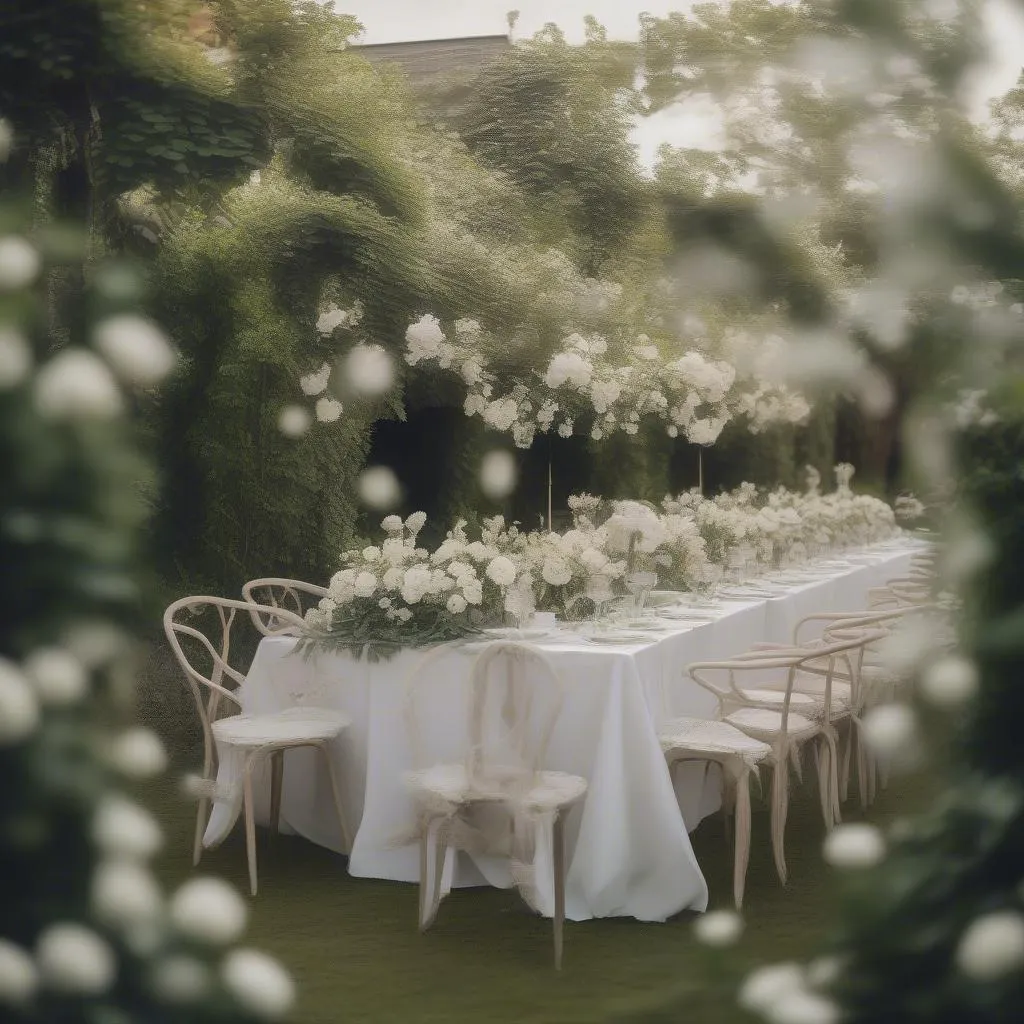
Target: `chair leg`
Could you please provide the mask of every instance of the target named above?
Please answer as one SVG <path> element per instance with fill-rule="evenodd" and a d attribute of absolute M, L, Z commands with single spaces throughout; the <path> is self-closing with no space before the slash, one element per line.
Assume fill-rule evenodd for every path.
<path fill-rule="evenodd" d="M 448 823 L 443 819 L 439 822 L 435 848 L 434 874 L 431 900 L 426 920 L 422 927 L 424 931 L 433 924 L 437 916 L 441 900 L 441 893 L 447 848 L 447 833 Z"/>
<path fill-rule="evenodd" d="M 841 742 L 841 758 L 839 784 L 841 802 L 847 802 L 849 795 L 849 783 L 851 770 L 853 745 L 858 731 L 851 717 L 846 733 L 845 742 Z M 861 798 L 863 804 L 864 792 L 861 788 Z"/>
<path fill-rule="evenodd" d="M 198 803 L 193 850 L 193 866 L 197 866 L 200 861 L 203 849 L 203 839 L 206 827 L 209 812 L 210 802 L 207 798 L 201 798 Z"/>
<path fill-rule="evenodd" d="M 734 832 L 735 836 L 734 869 L 734 900 L 737 911 L 741 910 L 745 888 L 745 881 L 749 859 L 751 831 L 750 768 L 744 767 L 736 783 L 735 820 Z"/>
<path fill-rule="evenodd" d="M 419 895 L 419 925 L 421 932 L 427 929 L 427 896 L 429 885 L 429 848 L 431 819 L 427 818 L 423 823 L 420 839 L 420 872 Z"/>
<path fill-rule="evenodd" d="M 334 764 L 331 758 L 330 753 L 326 746 L 321 744 L 318 747 L 325 760 L 342 837 L 343 851 L 350 854 L 352 849 L 353 841 L 348 825 Z"/>
<path fill-rule="evenodd" d="M 244 771 L 243 791 L 247 856 L 251 895 L 255 896 L 257 892 L 257 859 L 253 797 L 252 774 L 253 763 L 251 759 L 247 759 Z"/>
<path fill-rule="evenodd" d="M 271 756 L 271 793 L 270 826 L 272 836 L 279 833 L 281 801 L 284 769 L 284 750 L 277 750 Z"/>
<path fill-rule="evenodd" d="M 784 854 L 784 840 L 786 820 L 788 812 L 788 773 L 789 767 L 788 752 L 784 752 L 775 761 L 773 771 L 771 819 L 772 843 L 774 859 L 780 880 L 784 886 L 787 880 L 787 872 Z"/>
<path fill-rule="evenodd" d="M 563 935 L 565 911 L 565 872 L 564 821 L 562 814 L 558 813 L 553 821 L 552 830 L 552 839 L 554 878 L 554 905 L 553 928 L 555 969 L 561 971 L 563 952 Z"/>

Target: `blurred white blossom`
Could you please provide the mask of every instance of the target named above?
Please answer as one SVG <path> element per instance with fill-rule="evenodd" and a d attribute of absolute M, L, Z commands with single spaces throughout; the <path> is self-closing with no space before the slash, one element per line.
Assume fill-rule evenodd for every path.
<path fill-rule="evenodd" d="M 311 397 L 322 394 L 326 390 L 330 377 L 332 368 L 330 362 L 324 362 L 319 369 L 300 378 L 300 386 L 304 394 Z"/>
<path fill-rule="evenodd" d="M 132 779 L 148 779 L 160 774 L 167 768 L 167 755 L 162 741 L 152 730 L 138 726 L 127 729 L 114 739 L 110 748 L 110 758 L 115 767 L 125 776 Z"/>
<path fill-rule="evenodd" d="M 58 648 L 41 648 L 31 653 L 24 662 L 25 673 L 32 682 L 42 703 L 57 706 L 63 706 L 78 702 L 87 692 L 88 677 L 84 665 L 68 651 Z"/>
<path fill-rule="evenodd" d="M 518 473 L 515 459 L 510 452 L 499 449 L 485 454 L 481 462 L 480 473 L 480 484 L 483 492 L 491 501 L 501 501 L 515 489 Z"/>
<path fill-rule="evenodd" d="M 27 340 L 22 333 L 11 327 L 0 324 L 0 391 L 10 389 L 22 383 L 27 377 L 32 367 L 33 362 L 31 349 Z"/>
<path fill-rule="evenodd" d="M 80 418 L 108 419 L 119 415 L 123 408 L 122 396 L 114 379 L 106 365 L 94 354 L 83 349 L 68 348 L 59 352 L 40 367 L 35 380 L 35 404 L 41 415 L 54 420 Z"/>
<path fill-rule="evenodd" d="M 152 321 L 137 315 L 125 313 L 109 317 L 99 322 L 94 329 L 93 342 L 119 375 L 135 384 L 146 387 L 159 383 L 175 368 L 177 356 L 166 336 Z"/>
<path fill-rule="evenodd" d="M 735 944 L 742 934 L 744 927 L 743 918 L 734 911 L 722 910 L 703 913 L 696 921 L 694 925 L 694 933 L 698 940 L 706 945 L 717 948 L 727 947 Z"/>
<path fill-rule="evenodd" d="M 383 466 L 375 466 L 361 472 L 358 482 L 358 492 L 362 503 L 374 510 L 386 511 L 395 507 L 401 502 L 402 489 L 396 476 L 390 468 Z"/>
<path fill-rule="evenodd" d="M 157 919 L 162 910 L 162 896 L 160 889 L 151 873 L 137 862 L 123 859 L 108 859 L 101 862 L 95 870 L 92 882 L 91 903 L 98 920 L 107 925 L 126 928 L 150 923 Z"/>
<path fill-rule="evenodd" d="M 354 347 L 347 355 L 344 365 L 344 371 L 348 384 L 356 393 L 371 396 L 379 395 L 387 391 L 393 386 L 395 375 L 394 363 L 389 353 L 380 345 L 361 344 Z"/>
<path fill-rule="evenodd" d="M 332 398 L 326 397 L 321 397 L 316 404 L 316 416 L 319 422 L 328 423 L 336 422 L 340 417 L 343 411 L 343 404 Z"/>
<path fill-rule="evenodd" d="M 962 973 L 978 981 L 992 981 L 1024 968 L 1024 915 L 1015 910 L 1003 910 L 989 913 L 976 918 L 963 933 L 955 955 L 956 965 Z"/>
<path fill-rule="evenodd" d="M 238 939 L 244 930 L 248 915 L 247 907 L 241 896 L 228 884 L 216 878 L 197 878 L 184 883 L 174 894 L 170 902 L 169 913 L 171 922 L 182 934 L 198 941 L 212 945 L 225 945 Z"/>
<path fill-rule="evenodd" d="M 21 289 L 31 284 L 39 274 L 42 265 L 39 253 L 26 239 L 16 235 L 0 236 L 0 291 Z"/>
<path fill-rule="evenodd" d="M 837 868 L 853 869 L 870 867 L 880 862 L 885 854 L 885 841 L 878 827 L 865 823 L 850 823 L 838 825 L 829 833 L 824 842 L 823 853 L 826 861 Z"/>
<path fill-rule="evenodd" d="M 221 973 L 225 985 L 241 1006 L 255 1015 L 268 1020 L 278 1019 L 288 1013 L 295 1001 L 295 988 L 292 979 L 276 960 L 256 950 L 239 949 L 232 952 L 225 959 Z"/>
<path fill-rule="evenodd" d="M 137 804 L 120 795 L 109 794 L 102 799 L 93 817 L 91 833 L 93 841 L 102 852 L 112 857 L 129 857 L 144 859 L 151 857 L 160 849 L 162 842 L 161 830 L 150 813 Z"/>
<path fill-rule="evenodd" d="M 87 996 L 101 995 L 110 988 L 116 976 L 117 962 L 111 947 L 93 931 L 81 925 L 73 923 L 57 923 L 46 928 L 39 938 L 36 949 L 36 959 L 44 984 L 49 988 L 66 995 Z"/>
<path fill-rule="evenodd" d="M 784 998 L 794 992 L 802 991 L 804 984 L 803 970 L 796 962 L 786 962 L 759 967 L 747 976 L 739 990 L 738 999 L 740 1006 L 749 1011 L 765 1015 Z"/>
<path fill-rule="evenodd" d="M 35 729 L 39 721 L 39 707 L 37 697 L 25 674 L 18 665 L 7 659 L 0 657 L 0 747 L 20 742 L 30 735 Z"/>
<path fill-rule="evenodd" d="M 38 972 L 31 956 L 21 947 L 10 941 L 0 938 L 0 1005 L 19 1007 L 24 1006 L 34 996 L 39 984 Z"/>
<path fill-rule="evenodd" d="M 173 1004 L 185 1004 L 197 1001 L 207 994 L 211 985 L 210 972 L 206 965 L 193 957 L 181 954 L 174 954 L 158 961 L 154 966 L 151 973 L 152 984 L 158 995 L 167 1002 Z"/>
<path fill-rule="evenodd" d="M 978 689 L 979 675 L 977 667 L 973 662 L 960 655 L 949 655 L 934 662 L 925 669 L 920 684 L 922 694 L 932 703 L 941 707 L 953 708 L 958 707 L 975 695 Z"/>
<path fill-rule="evenodd" d="M 282 408 L 278 418 L 278 428 L 285 437 L 296 439 L 307 433 L 313 421 L 313 417 L 309 410 L 303 406 L 295 404 L 291 404 Z"/>

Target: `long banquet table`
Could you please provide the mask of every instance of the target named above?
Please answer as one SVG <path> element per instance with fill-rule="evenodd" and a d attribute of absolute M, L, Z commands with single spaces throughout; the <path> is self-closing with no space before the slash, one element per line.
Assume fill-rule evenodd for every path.
<path fill-rule="evenodd" d="M 868 590 L 906 573 L 917 544 L 908 540 L 865 550 L 857 563 L 766 599 L 721 601 L 708 621 L 675 624 L 643 644 L 600 648 L 574 635 L 535 641 L 556 665 L 566 684 L 565 702 L 549 747 L 545 767 L 584 776 L 590 785 L 585 799 L 567 820 L 566 917 L 575 921 L 615 915 L 660 922 L 684 909 L 704 910 L 709 895 L 687 833 L 719 806 L 718 778 L 695 765 L 679 773 L 674 791 L 657 738 L 657 724 L 668 716 L 714 717 L 716 699 L 686 677 L 686 664 L 741 653 L 760 641 L 788 641 L 798 620 L 815 611 L 866 609 Z M 425 655 L 405 650 L 389 661 L 373 663 L 323 651 L 306 660 L 295 653 L 293 638 L 264 638 L 239 696 L 246 714 L 269 713 L 300 703 L 335 708 L 353 721 L 332 749 L 354 840 L 351 851 L 342 850 L 328 779 L 312 750 L 294 750 L 286 756 L 280 826 L 329 848 L 349 853 L 348 871 L 352 876 L 415 882 L 420 875 L 417 845 L 395 842 L 414 827 L 414 810 L 401 776 L 414 765 L 403 711 L 407 682 Z M 455 706 L 473 660 L 455 644 L 449 653 L 431 660 L 416 680 L 438 707 Z M 233 826 L 239 811 L 240 754 L 226 748 L 219 751 L 218 797 L 205 836 L 206 846 L 216 845 Z M 512 885 L 507 866 L 498 860 L 450 854 L 445 868 L 444 885 Z M 551 915 L 550 836 L 541 836 L 535 858 L 539 909 Z M 439 760 L 460 760 L 462 732 L 454 720 L 450 731 L 428 753 Z M 266 821 L 269 786 L 258 781 L 257 816 Z"/>

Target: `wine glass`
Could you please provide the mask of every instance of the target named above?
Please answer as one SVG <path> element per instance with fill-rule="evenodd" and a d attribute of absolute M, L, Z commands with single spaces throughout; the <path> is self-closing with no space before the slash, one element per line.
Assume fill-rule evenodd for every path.
<path fill-rule="evenodd" d="M 614 596 L 609 578 L 603 575 L 596 575 L 588 577 L 585 588 L 585 595 L 595 606 L 595 624 L 599 625 L 603 623 L 606 617 L 608 604 Z"/>
<path fill-rule="evenodd" d="M 700 569 L 696 576 L 694 584 L 694 593 L 698 604 L 708 606 L 714 604 L 715 595 L 723 575 L 722 567 L 713 563 L 708 563 Z"/>
<path fill-rule="evenodd" d="M 646 571 L 637 571 L 626 576 L 625 583 L 633 598 L 633 614 L 638 619 L 642 616 L 651 591 L 657 586 L 658 578 L 655 573 Z"/>

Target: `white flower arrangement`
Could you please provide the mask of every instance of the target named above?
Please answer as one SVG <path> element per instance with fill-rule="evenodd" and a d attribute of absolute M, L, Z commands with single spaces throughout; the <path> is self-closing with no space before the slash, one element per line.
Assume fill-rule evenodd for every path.
<path fill-rule="evenodd" d="M 383 540 L 343 554 L 342 567 L 330 580 L 327 597 L 307 613 L 307 649 L 326 645 L 379 659 L 406 647 L 422 647 L 475 635 L 486 626 L 500 624 L 506 615 L 521 623 L 536 610 L 555 612 L 567 619 L 581 618 L 593 610 L 588 591 L 624 596 L 629 572 L 655 572 L 662 587 L 693 591 L 713 573 L 784 561 L 804 561 L 831 548 L 880 542 L 899 533 L 893 509 L 880 500 L 845 489 L 824 495 L 777 489 L 767 494 L 746 482 L 735 490 L 707 499 L 695 491 L 664 499 L 660 510 L 639 501 L 606 502 L 585 493 L 568 499 L 575 526 L 564 533 L 542 532 L 524 533 L 499 516 L 483 521 L 478 540 L 471 540 L 461 519 L 432 552 L 416 544 L 427 517 L 419 511 L 404 521 L 394 514 L 382 520 Z"/>

